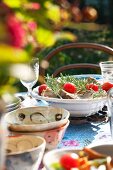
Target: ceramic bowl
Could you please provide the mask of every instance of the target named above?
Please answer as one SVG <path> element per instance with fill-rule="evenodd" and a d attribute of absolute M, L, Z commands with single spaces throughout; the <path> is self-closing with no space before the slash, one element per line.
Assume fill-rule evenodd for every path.
<path fill-rule="evenodd" d="M 65 109 L 69 111 L 71 116 L 74 117 L 82 117 L 89 116 L 94 114 L 100 110 L 102 110 L 103 107 L 106 103 L 107 99 L 105 98 L 99 98 L 97 99 L 79 99 L 75 101 L 76 100 L 70 99 L 66 99 L 68 100 L 64 99 L 64 100 L 62 99 L 59 101 L 52 102 L 54 101 L 49 102 L 51 106 L 56 107 L 64 108 Z"/>
<path fill-rule="evenodd" d="M 60 162 L 59 161 L 59 160 L 63 154 L 64 155 L 66 153 L 76 153 L 77 154 L 80 150 L 71 149 L 67 148 L 64 148 L 60 149 L 55 149 L 46 153 L 43 158 L 43 163 L 46 170 L 54 170 L 51 165 L 54 163 Z"/>
<path fill-rule="evenodd" d="M 9 170 L 20 170 L 20 169 L 24 170 L 28 170 L 32 169 L 33 170 L 37 170 L 39 167 L 41 163 L 45 148 L 46 143 L 44 139 L 40 137 L 33 136 L 19 135 L 21 136 L 9 137 L 8 138 L 8 139 L 6 147 L 6 169 Z"/>
<path fill-rule="evenodd" d="M 62 108 L 53 107 L 47 106 L 40 106 L 38 107 L 29 107 L 18 109 L 15 111 L 10 112 L 6 114 L 5 119 L 6 123 L 7 122 L 9 129 L 13 131 L 28 132 L 40 131 L 47 130 L 60 127 L 60 126 L 65 125 L 70 115 L 70 113 L 66 110 Z"/>
<path fill-rule="evenodd" d="M 44 138 L 46 141 L 46 150 L 49 150 L 57 148 L 58 144 L 60 143 L 62 139 L 69 124 L 69 119 L 66 124 L 61 127 L 53 129 L 42 131 L 33 132 L 29 132 L 23 133 L 25 132 L 21 133 L 23 132 L 16 132 L 12 131 L 14 132 L 11 131 L 11 135 L 21 135 L 19 134 L 24 135 L 24 134 L 27 135 L 40 136 Z"/>
<path fill-rule="evenodd" d="M 75 117 L 82 117 L 89 116 L 94 114 L 103 108 L 103 107 L 106 103 L 107 102 L 107 98 L 106 97 L 102 97 L 93 99 L 88 98 L 86 99 L 65 99 L 53 98 L 41 96 L 38 95 L 38 96 L 33 95 L 33 97 L 38 98 L 36 99 L 46 100 L 49 104 L 51 106 L 56 107 L 63 108 L 69 111 L 70 112 L 70 116 Z"/>
<path fill-rule="evenodd" d="M 56 107 L 63 108 L 69 111 L 70 112 L 70 116 L 75 117 L 82 117 L 89 116 L 94 114 L 103 108 L 103 107 L 106 103 L 107 101 L 107 97 L 102 97 L 93 99 L 89 98 L 81 99 L 64 99 L 56 98 L 41 96 L 39 94 L 39 89 L 38 91 L 39 86 L 35 88 L 34 88 L 31 95 L 36 99 L 40 100 L 44 100 L 49 103 L 50 106 Z M 81 75 L 75 75 L 73 76 L 79 79 L 84 79 L 89 77 L 93 77 L 95 79 L 99 82 L 101 83 L 102 81 L 102 76 L 97 74 L 85 74 Z"/>
<path fill-rule="evenodd" d="M 76 150 L 75 148 L 65 148 L 61 149 L 57 149 L 50 151 L 45 154 L 43 159 L 43 163 L 46 169 L 47 170 L 54 170 L 51 165 L 54 163 L 56 163 L 60 161 L 58 160 L 62 157 L 61 156 L 67 153 L 73 153 L 78 154 L 80 150 Z M 113 157 L 113 144 L 100 144 L 102 145 L 98 145 L 90 147 L 91 148 L 100 153 L 108 155 Z"/>

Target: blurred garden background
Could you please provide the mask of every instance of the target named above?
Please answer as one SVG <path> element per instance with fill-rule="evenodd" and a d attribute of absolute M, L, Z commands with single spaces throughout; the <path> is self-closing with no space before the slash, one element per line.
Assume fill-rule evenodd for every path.
<path fill-rule="evenodd" d="M 48 53 L 55 48 L 63 44 L 71 42 L 91 42 L 103 44 L 108 46 L 113 47 L 113 13 L 112 15 L 113 7 L 113 0 L 32 0 L 2 0 L 0 3 L 0 86 L 1 88 L 0 93 L 3 93 L 5 91 L 27 91 L 21 84 L 18 78 L 14 78 L 10 73 L 9 69 L 9 65 L 20 63 L 24 63 L 28 61 L 33 57 L 38 57 L 41 62 Z M 48 70 L 48 74 L 51 74 L 54 69 L 60 66 L 71 63 L 98 63 L 103 60 L 110 60 L 110 56 L 108 56 L 99 52 L 94 52 L 94 53 L 90 50 L 84 50 L 70 49 L 72 50 L 67 50 L 58 54 L 57 57 L 53 58 L 52 63 Z M 79 70 L 77 73 L 78 74 L 82 73 Z"/>

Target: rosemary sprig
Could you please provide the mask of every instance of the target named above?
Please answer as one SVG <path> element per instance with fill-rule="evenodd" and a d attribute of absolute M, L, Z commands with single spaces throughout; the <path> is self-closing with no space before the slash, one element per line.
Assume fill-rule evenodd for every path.
<path fill-rule="evenodd" d="M 60 98 L 61 98 L 60 94 L 60 90 L 63 88 L 63 84 L 67 83 L 68 82 L 73 83 L 77 88 L 77 92 L 81 91 L 81 92 L 83 91 L 84 93 L 87 89 L 86 90 L 86 85 L 92 83 L 97 84 L 99 88 L 99 91 L 98 92 L 94 92 L 93 97 L 94 98 L 105 96 L 105 92 L 101 89 L 101 84 L 95 80 L 96 79 L 90 77 L 86 78 L 77 78 L 74 76 L 67 75 L 65 76 L 62 74 L 61 73 L 59 78 L 55 78 L 52 76 L 46 75 L 48 76 L 44 79 L 46 79 L 46 83 L 49 88 L 52 89 L 53 93 Z"/>
<path fill-rule="evenodd" d="M 56 96 L 60 97 L 61 99 L 61 96 L 59 94 L 60 88 L 61 90 L 61 86 L 58 82 L 58 79 L 57 78 L 53 78 L 53 76 L 51 76 L 47 75 L 46 79 L 46 83 L 49 88 L 52 89 L 52 90 Z"/>

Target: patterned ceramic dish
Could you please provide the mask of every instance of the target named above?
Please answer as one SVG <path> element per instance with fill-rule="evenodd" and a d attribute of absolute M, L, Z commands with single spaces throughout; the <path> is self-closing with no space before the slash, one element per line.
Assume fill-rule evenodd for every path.
<path fill-rule="evenodd" d="M 66 130 L 69 125 L 69 119 L 66 124 L 61 127 L 53 129 L 43 131 L 31 132 L 25 132 L 27 133 L 23 132 L 16 132 L 12 131 L 14 132 L 11 131 L 11 135 L 28 135 L 39 136 L 43 137 L 46 141 L 46 149 L 49 150 L 57 148 L 58 145 L 61 141 L 64 135 Z"/>
<path fill-rule="evenodd" d="M 6 148 L 7 155 L 6 153 L 6 169 L 9 170 L 20 170 L 20 169 L 24 170 L 28 170 L 32 169 L 33 170 L 37 170 L 39 168 L 40 164 L 41 163 L 45 148 L 46 144 L 45 140 L 43 138 L 34 136 L 30 136 L 20 135 L 22 136 L 8 137 Z"/>
<path fill-rule="evenodd" d="M 54 168 L 52 166 L 53 163 L 55 163 L 59 162 L 59 158 L 60 159 L 62 155 L 69 153 L 73 153 L 78 154 L 80 150 L 79 149 L 77 150 L 74 148 L 65 148 L 61 149 L 57 149 L 50 151 L 44 155 L 43 161 L 44 167 L 45 165 L 46 170 L 54 170 Z M 102 154 L 107 154 L 105 155 L 112 156 L 113 158 L 113 151 L 112 153 L 113 149 L 113 144 L 100 144 L 102 145 L 98 145 L 90 147 L 88 145 L 88 147 L 93 149 L 94 150 Z M 102 170 L 104 169 L 103 167 Z"/>
<path fill-rule="evenodd" d="M 40 106 L 38 107 L 29 107 L 18 109 L 9 113 L 7 113 L 5 117 L 5 121 L 6 121 L 10 130 L 14 131 L 27 132 L 42 131 L 51 129 L 60 127 L 66 123 L 69 117 L 70 113 L 66 110 L 62 108 L 58 108 L 47 106 Z"/>

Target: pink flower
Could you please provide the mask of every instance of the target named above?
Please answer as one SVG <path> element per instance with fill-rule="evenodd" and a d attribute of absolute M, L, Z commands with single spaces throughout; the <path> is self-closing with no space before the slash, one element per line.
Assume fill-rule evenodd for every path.
<path fill-rule="evenodd" d="M 23 47 L 24 43 L 25 31 L 22 26 L 22 23 L 13 15 L 8 15 L 6 23 L 7 25 L 7 29 L 10 37 L 10 41 L 11 45 L 15 46 L 16 47 Z"/>
<path fill-rule="evenodd" d="M 79 142 L 75 140 L 70 140 L 68 141 L 64 141 L 62 142 L 64 146 L 79 146 Z"/>
<path fill-rule="evenodd" d="M 36 10 L 40 9 L 40 4 L 38 3 L 31 3 L 31 5 L 32 9 Z"/>
<path fill-rule="evenodd" d="M 33 10 L 39 10 L 40 8 L 40 4 L 36 2 L 31 2 L 33 3 L 28 3 L 24 4 L 24 8 L 26 9 Z"/>
<path fill-rule="evenodd" d="M 32 31 L 36 30 L 37 26 L 36 22 L 34 21 L 29 21 L 28 23 L 28 27 L 30 31 Z"/>

